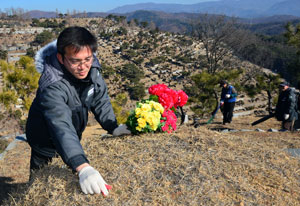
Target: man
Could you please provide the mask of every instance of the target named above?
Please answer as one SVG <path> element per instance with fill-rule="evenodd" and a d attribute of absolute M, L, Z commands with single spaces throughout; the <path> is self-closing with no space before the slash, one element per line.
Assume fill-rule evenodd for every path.
<path fill-rule="evenodd" d="M 223 114 L 223 125 L 225 125 L 227 123 L 231 123 L 233 115 L 233 112 L 236 100 L 237 94 L 236 90 L 233 86 L 228 84 L 229 83 L 225 80 L 220 81 L 220 85 L 222 88 L 220 104 Z"/>
<path fill-rule="evenodd" d="M 125 125 L 118 126 L 109 98 L 106 85 L 100 73 L 100 64 L 94 54 L 97 50 L 97 42 L 95 37 L 87 30 L 81 27 L 69 27 L 62 31 L 57 40 L 57 44 L 54 42 L 39 51 L 36 57 L 36 65 L 38 70 L 42 73 L 39 82 L 39 87 L 35 98 L 30 109 L 26 126 L 26 134 L 28 142 L 31 147 L 31 154 L 30 167 L 31 171 L 41 168 L 49 162 L 58 153 L 63 160 L 74 172 L 78 172 L 80 185 L 82 190 L 85 194 L 103 193 L 104 196 L 108 195 L 108 191 L 106 187 L 106 183 L 98 171 L 91 167 L 80 143 L 83 132 L 87 124 L 88 116 L 88 111 L 92 111 L 96 119 L 105 130 L 115 136 L 126 134 L 131 134 Z"/>
<path fill-rule="evenodd" d="M 289 131 L 293 131 L 295 122 L 298 118 L 297 110 L 296 105 L 296 98 L 295 91 L 294 89 L 289 87 L 289 83 L 287 82 L 281 82 L 279 86 L 279 95 L 278 100 L 275 111 L 275 116 L 278 121 L 282 121 L 282 131 L 289 130 Z"/>

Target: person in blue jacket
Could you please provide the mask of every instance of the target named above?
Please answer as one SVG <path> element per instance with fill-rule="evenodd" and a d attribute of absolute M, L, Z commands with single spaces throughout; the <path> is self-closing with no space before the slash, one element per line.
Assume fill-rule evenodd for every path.
<path fill-rule="evenodd" d="M 125 125 L 118 125 L 107 91 L 107 87 L 101 74 L 101 66 L 95 55 L 97 48 L 97 40 L 89 31 L 82 27 L 68 27 L 61 32 L 57 40 L 47 45 L 39 51 L 36 56 L 36 68 L 41 74 L 39 81 L 39 87 L 37 91 L 36 96 L 30 108 L 26 125 L 26 136 L 31 149 L 30 172 L 41 168 L 47 164 L 58 154 L 62 159 L 72 170 L 78 174 L 81 189 L 86 194 L 102 193 L 108 196 L 108 192 L 106 183 L 98 171 L 90 165 L 86 155 L 80 143 L 81 138 L 88 121 L 88 112 L 90 111 L 94 114 L 95 118 L 104 129 L 114 136 L 126 134 L 132 134 Z"/>
<path fill-rule="evenodd" d="M 221 96 L 220 105 L 222 109 L 223 115 L 223 125 L 225 125 L 227 123 L 231 123 L 236 100 L 237 94 L 237 93 L 236 89 L 225 80 L 220 81 L 220 85 L 222 88 Z"/>

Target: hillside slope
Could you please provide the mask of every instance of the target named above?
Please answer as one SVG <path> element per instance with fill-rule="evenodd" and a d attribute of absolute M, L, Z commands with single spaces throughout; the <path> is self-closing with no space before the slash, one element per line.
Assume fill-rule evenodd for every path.
<path fill-rule="evenodd" d="M 83 136 L 83 146 L 93 166 L 99 170 L 105 179 L 113 188 L 107 198 L 97 195 L 83 195 L 80 190 L 77 177 L 70 170 L 65 167 L 60 158 L 56 159 L 47 167 L 36 174 L 36 178 L 33 182 L 27 183 L 28 179 L 29 152 L 27 143 L 20 142 L 18 147 L 7 153 L 6 158 L 0 161 L 2 166 L 0 170 L 1 184 L 1 199 L 2 205 L 28 206 L 34 205 L 164 205 L 298 205 L 300 198 L 299 170 L 300 164 L 299 159 L 291 156 L 285 150 L 289 148 L 300 148 L 299 132 L 294 133 L 254 132 L 242 132 L 224 133 L 208 130 L 203 124 L 200 128 L 195 128 L 189 125 L 179 126 L 177 131 L 171 134 L 146 134 L 138 136 L 127 136 L 116 138 L 101 136 L 105 132 L 98 126 L 88 127 Z M 246 118 L 236 118 L 229 127 L 251 128 L 250 123 L 258 117 L 250 117 Z M 275 128 L 280 125 L 272 118 L 258 126 L 265 130 L 271 127 Z M 219 118 L 210 127 L 219 128 L 221 122 Z"/>

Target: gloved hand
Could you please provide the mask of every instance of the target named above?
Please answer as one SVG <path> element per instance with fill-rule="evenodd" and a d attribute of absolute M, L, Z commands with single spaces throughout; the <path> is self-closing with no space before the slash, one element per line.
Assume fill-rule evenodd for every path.
<path fill-rule="evenodd" d="M 284 118 L 286 121 L 289 117 L 289 114 L 284 114 Z"/>
<path fill-rule="evenodd" d="M 120 124 L 113 132 L 113 136 L 118 136 L 127 134 L 131 134 L 131 131 L 127 129 L 127 126 L 123 124 Z"/>
<path fill-rule="evenodd" d="M 108 195 L 108 189 L 112 188 L 104 181 L 104 180 L 100 174 L 97 170 L 90 166 L 87 166 L 85 167 L 79 171 L 79 181 L 81 189 L 85 194 L 95 194 L 93 193 L 100 194 L 101 191 L 103 195 L 106 196 Z"/>
<path fill-rule="evenodd" d="M 225 97 L 226 98 L 228 99 L 232 96 L 230 94 L 226 94 Z"/>

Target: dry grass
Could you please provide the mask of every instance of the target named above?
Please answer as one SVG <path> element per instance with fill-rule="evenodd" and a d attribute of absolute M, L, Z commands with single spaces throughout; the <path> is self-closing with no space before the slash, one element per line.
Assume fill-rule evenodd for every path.
<path fill-rule="evenodd" d="M 283 150 L 287 148 L 300 148 L 300 133 L 247 132 L 221 133 L 209 130 L 203 126 L 196 128 L 189 126 L 181 126 L 174 134 L 147 134 L 139 136 L 128 136 L 117 138 L 99 138 L 103 131 L 94 126 L 87 131 L 84 135 L 83 145 L 92 165 L 100 171 L 104 178 L 113 188 L 108 197 L 104 198 L 100 195 L 85 195 L 80 192 L 77 176 L 67 169 L 59 158 L 55 159 L 50 165 L 37 173 L 35 181 L 17 186 L 15 191 L 11 193 L 3 205 L 89 205 L 299 205 L 300 197 L 300 160 L 290 156 Z M 237 127 L 247 123 L 251 119 L 247 118 L 235 123 Z M 209 127 L 220 127 L 217 121 Z M 273 129 L 276 122 L 272 122 Z"/>

